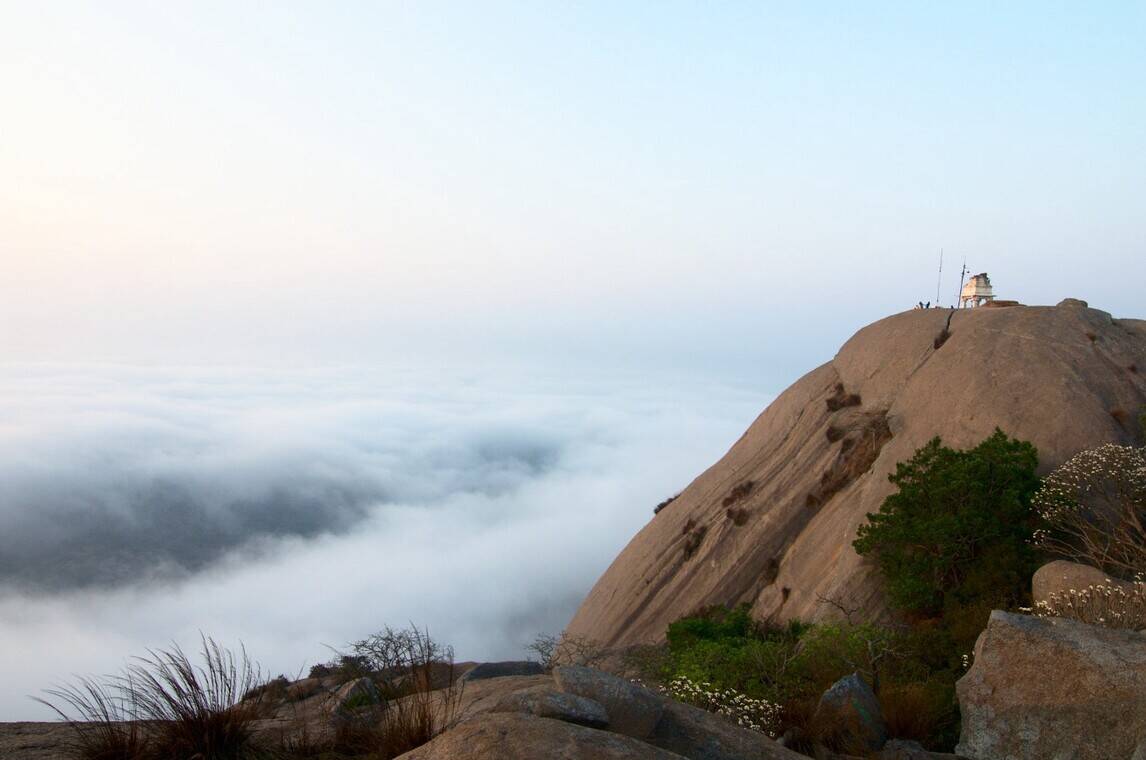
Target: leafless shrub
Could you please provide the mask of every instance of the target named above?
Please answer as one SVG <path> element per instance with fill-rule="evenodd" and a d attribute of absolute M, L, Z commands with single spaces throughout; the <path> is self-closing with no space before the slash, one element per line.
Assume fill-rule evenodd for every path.
<path fill-rule="evenodd" d="M 949 693 L 942 688 L 924 683 L 885 684 L 880 691 L 878 697 L 888 736 L 925 743 L 955 722 L 959 715 Z"/>
<path fill-rule="evenodd" d="M 536 655 L 539 663 L 548 671 L 559 665 L 581 665 L 593 667 L 604 662 L 608 654 L 599 642 L 591 638 L 572 635 L 563 630 L 559 635 L 545 634 L 538 634 L 534 641 L 526 646 L 526 650 Z"/>
<path fill-rule="evenodd" d="M 1047 525 L 1034 533 L 1033 541 L 1036 546 L 1052 554 L 1097 567 L 1118 578 L 1131 578 L 1146 570 L 1146 449 L 1108 444 L 1096 448 L 1082 451 L 1049 475 L 1031 501 Z"/>
<path fill-rule="evenodd" d="M 363 666 L 365 674 L 378 689 L 382 699 L 379 704 L 366 706 L 339 717 L 333 742 L 335 752 L 369 754 L 373 757 L 388 760 L 424 744 L 454 722 L 462 694 L 462 687 L 456 678 L 452 648 L 433 640 L 427 631 L 413 626 L 400 630 L 389 627 L 349 645 L 347 657 Z"/>

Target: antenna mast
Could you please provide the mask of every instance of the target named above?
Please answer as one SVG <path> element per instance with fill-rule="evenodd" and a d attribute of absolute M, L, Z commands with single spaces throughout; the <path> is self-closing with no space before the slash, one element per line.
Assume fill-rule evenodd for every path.
<path fill-rule="evenodd" d="M 961 297 L 965 274 L 969 271 L 966 266 L 966 258 L 965 256 L 961 272 L 959 288 L 956 299 L 956 303 L 962 308 Z"/>
<path fill-rule="evenodd" d="M 939 308 L 942 275 L 943 255 L 943 249 L 941 248 L 939 260 L 939 264 L 937 286 L 937 294 L 935 302 L 936 307 Z"/>

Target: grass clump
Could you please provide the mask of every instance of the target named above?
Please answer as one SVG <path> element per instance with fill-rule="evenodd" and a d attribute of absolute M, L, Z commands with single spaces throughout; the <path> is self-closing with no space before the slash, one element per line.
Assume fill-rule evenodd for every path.
<path fill-rule="evenodd" d="M 79 678 L 77 682 L 46 691 L 50 698 L 40 700 L 75 729 L 71 756 L 88 760 L 238 760 L 263 756 L 265 749 L 256 742 L 253 723 L 258 716 L 262 678 L 244 650 L 237 656 L 208 637 L 201 638 L 200 664 L 196 664 L 178 645 L 168 650 L 153 650 L 126 667 L 120 674 L 99 679 Z M 254 695 L 244 702 L 244 695 Z"/>

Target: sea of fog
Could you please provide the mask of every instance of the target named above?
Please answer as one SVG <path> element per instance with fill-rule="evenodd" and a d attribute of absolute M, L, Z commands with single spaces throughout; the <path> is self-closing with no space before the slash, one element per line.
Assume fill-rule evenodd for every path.
<path fill-rule="evenodd" d="M 294 675 L 331 656 L 332 649 L 383 627 L 416 624 L 455 648 L 458 659 L 520 659 L 536 633 L 560 631 L 588 589 L 627 540 L 651 517 L 653 505 L 681 488 L 727 449 L 770 399 L 765 389 L 696 375 L 441 368 L 335 368 L 306 370 L 170 367 L 0 365 L 0 721 L 50 718 L 47 710 L 28 698 L 73 676 L 114 672 L 131 657 L 174 642 L 193 650 L 201 632 L 235 648 L 241 643 L 268 673 Z"/>

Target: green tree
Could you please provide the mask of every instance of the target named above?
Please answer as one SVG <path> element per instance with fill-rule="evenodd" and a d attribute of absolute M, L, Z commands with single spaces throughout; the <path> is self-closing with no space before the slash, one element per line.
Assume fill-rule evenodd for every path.
<path fill-rule="evenodd" d="M 1031 506 L 1031 498 L 1039 486 L 1037 449 L 1028 442 L 1011 439 L 999 429 L 972 450 L 956 450 L 943 446 L 938 436 L 916 452 L 910 460 L 900 463 L 889 479 L 898 488 L 860 528 L 854 546 L 858 554 L 873 556 L 885 578 L 890 599 L 896 607 L 921 614 L 954 617 L 957 611 L 1018 603 L 1023 598 L 1037 559 L 1028 541 L 1038 520 Z"/>

